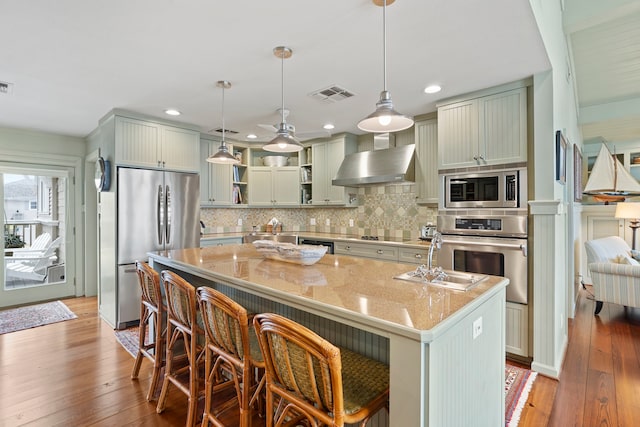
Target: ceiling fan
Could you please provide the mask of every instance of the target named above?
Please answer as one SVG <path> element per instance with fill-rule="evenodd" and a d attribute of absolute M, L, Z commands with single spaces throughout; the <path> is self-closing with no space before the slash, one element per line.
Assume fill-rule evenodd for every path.
<path fill-rule="evenodd" d="M 327 130 L 310 131 L 296 132 L 295 126 L 285 121 L 284 124 L 287 130 L 299 139 L 305 140 L 309 139 L 327 137 L 331 136 L 331 132 Z M 272 125 L 268 124 L 258 124 L 257 126 L 270 132 L 270 135 L 264 136 L 258 136 L 258 140 L 267 140 L 274 137 L 272 134 L 276 134 L 282 124 L 276 124 Z M 288 109 L 277 108 L 276 112 L 279 117 L 284 117 L 285 120 L 289 116 L 290 112 Z"/>

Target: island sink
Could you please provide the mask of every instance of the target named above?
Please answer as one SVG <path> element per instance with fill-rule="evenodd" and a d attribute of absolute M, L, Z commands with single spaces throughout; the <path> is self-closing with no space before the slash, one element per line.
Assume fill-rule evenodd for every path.
<path fill-rule="evenodd" d="M 393 278 L 397 279 L 426 284 L 457 290 L 466 291 L 471 289 L 487 278 L 487 275 L 480 275 L 462 272 L 445 271 L 446 276 L 441 278 L 440 277 L 429 280 L 429 279 L 419 274 L 417 270 L 412 272 L 404 273 Z"/>

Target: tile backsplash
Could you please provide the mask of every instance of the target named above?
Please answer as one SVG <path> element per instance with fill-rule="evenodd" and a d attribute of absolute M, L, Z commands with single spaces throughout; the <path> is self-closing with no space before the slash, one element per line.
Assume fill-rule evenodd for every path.
<path fill-rule="evenodd" d="M 254 224 L 260 230 L 264 230 L 268 221 L 275 217 L 283 224 L 283 231 L 302 231 L 325 232 L 359 235 L 371 235 L 390 238 L 399 238 L 403 239 L 418 238 L 420 227 L 428 223 L 436 224 L 437 207 L 416 204 L 415 184 L 395 184 L 384 186 L 375 186 L 359 188 L 357 194 L 357 207 L 297 208 L 201 208 L 201 220 L 205 223 L 207 232 L 211 233 L 251 231 Z M 311 225 L 312 219 L 316 220 L 315 225 Z M 352 219 L 353 225 L 349 224 Z"/>

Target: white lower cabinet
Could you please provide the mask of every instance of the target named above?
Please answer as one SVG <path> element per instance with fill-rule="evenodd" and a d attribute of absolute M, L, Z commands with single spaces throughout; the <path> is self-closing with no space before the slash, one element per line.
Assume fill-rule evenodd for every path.
<path fill-rule="evenodd" d="M 209 237 L 210 238 L 201 238 L 200 243 L 200 247 L 220 246 L 238 244 L 242 244 L 242 237 L 224 237 L 216 238 L 218 237 L 213 238 Z"/>
<path fill-rule="evenodd" d="M 418 265 L 423 264 L 427 264 L 428 254 L 428 249 L 416 249 L 410 248 L 400 247 L 398 251 L 398 262 L 403 263 L 416 264 Z"/>
<path fill-rule="evenodd" d="M 356 243 L 336 242 L 334 246 L 334 253 L 337 254 L 368 258 L 391 261 L 398 261 L 398 248 L 390 246 L 361 243 Z"/>
<path fill-rule="evenodd" d="M 251 184 L 249 192 L 249 204 L 253 206 L 296 206 L 300 204 L 300 169 L 297 167 L 251 167 L 249 170 L 249 180 Z"/>
<path fill-rule="evenodd" d="M 528 351 L 529 345 L 528 341 L 529 337 L 528 328 L 529 324 L 528 319 L 528 305 L 518 304 L 519 303 L 506 302 L 506 351 L 510 353 L 526 357 L 529 356 Z"/>

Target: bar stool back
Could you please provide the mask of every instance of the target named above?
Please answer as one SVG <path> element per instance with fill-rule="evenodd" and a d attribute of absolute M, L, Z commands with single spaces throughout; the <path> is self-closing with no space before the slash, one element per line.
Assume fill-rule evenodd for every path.
<path fill-rule="evenodd" d="M 145 262 L 136 261 L 136 271 L 141 289 L 140 317 L 139 326 L 139 339 L 138 350 L 131 375 L 131 379 L 137 379 L 143 358 L 148 358 L 153 364 L 153 373 L 147 396 L 148 401 L 153 400 L 162 368 L 164 364 L 164 334 L 166 326 L 165 309 L 162 299 L 160 283 L 160 275 Z M 153 323 L 155 330 L 153 336 L 147 342 L 147 335 L 150 331 Z"/>
<path fill-rule="evenodd" d="M 218 417 L 226 411 L 237 406 L 239 410 L 239 426 L 248 427 L 251 423 L 251 406 L 255 404 L 264 380 L 263 376 L 255 377 L 256 372 L 263 372 L 264 364 L 253 325 L 250 321 L 246 309 L 225 295 L 211 288 L 201 286 L 197 291 L 206 337 L 206 368 L 205 405 L 203 427 L 210 422 L 217 426 L 223 426 L 223 421 Z M 230 388 L 235 389 L 235 398 L 221 405 L 213 404 L 214 397 L 217 393 Z M 226 418 L 224 422 L 230 422 Z"/>
<path fill-rule="evenodd" d="M 263 355 L 266 372 L 266 410 L 267 426 L 295 425 L 299 422 L 306 421 L 312 425 L 341 426 L 354 423 L 364 426 L 373 415 L 382 408 L 388 409 L 389 383 L 389 371 L 388 366 L 351 351 L 337 347 L 298 323 L 276 314 L 265 313 L 254 316 L 254 323 Z M 274 402 L 279 404 L 274 412 Z"/>
<path fill-rule="evenodd" d="M 194 286 L 173 272 L 167 270 L 160 272 L 167 302 L 167 334 L 166 369 L 162 389 L 157 406 L 157 413 L 164 412 L 169 385 L 173 384 L 181 391 L 188 396 L 188 410 L 186 426 L 190 427 L 195 425 L 198 399 L 203 389 L 199 369 L 204 363 L 204 347 L 199 343 L 204 341 L 203 331 L 198 322 L 197 300 Z M 183 355 L 181 346 L 183 346 L 184 353 Z"/>

